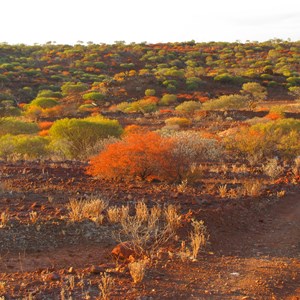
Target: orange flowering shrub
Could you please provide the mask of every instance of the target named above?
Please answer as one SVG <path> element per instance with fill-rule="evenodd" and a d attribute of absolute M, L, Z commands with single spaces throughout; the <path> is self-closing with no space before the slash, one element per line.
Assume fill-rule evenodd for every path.
<path fill-rule="evenodd" d="M 52 126 L 53 122 L 49 121 L 45 121 L 43 122 L 39 122 L 38 125 L 41 131 L 42 130 L 46 130 L 50 128 Z"/>
<path fill-rule="evenodd" d="M 49 130 L 45 129 L 46 130 L 41 130 L 38 134 L 39 136 L 44 137 L 49 135 Z"/>
<path fill-rule="evenodd" d="M 273 120 L 282 119 L 283 117 L 280 113 L 272 112 L 271 112 L 264 117 L 270 120 Z"/>
<path fill-rule="evenodd" d="M 163 138 L 156 133 L 152 132 L 133 132 L 125 136 L 123 140 L 107 146 L 105 150 L 98 155 L 90 159 L 90 164 L 87 169 L 87 173 L 93 176 L 97 176 L 107 179 L 136 179 L 138 178 L 144 180 L 150 177 L 155 177 L 164 180 L 174 180 L 175 174 L 173 174 L 172 165 L 172 158 L 170 154 L 173 147 L 172 139 L 168 138 Z"/>

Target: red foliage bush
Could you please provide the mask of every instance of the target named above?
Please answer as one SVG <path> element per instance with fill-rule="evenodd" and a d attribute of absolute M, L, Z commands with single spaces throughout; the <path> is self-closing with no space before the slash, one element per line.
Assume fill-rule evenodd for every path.
<path fill-rule="evenodd" d="M 123 140 L 107 146 L 106 149 L 97 156 L 90 159 L 90 164 L 87 169 L 87 174 L 107 179 L 120 179 L 129 180 L 138 178 L 144 180 L 150 177 L 155 177 L 161 180 L 173 181 L 176 175 L 172 169 L 173 164 L 171 152 L 173 147 L 173 141 L 169 138 L 164 138 L 153 132 L 133 131 L 126 134 Z"/>

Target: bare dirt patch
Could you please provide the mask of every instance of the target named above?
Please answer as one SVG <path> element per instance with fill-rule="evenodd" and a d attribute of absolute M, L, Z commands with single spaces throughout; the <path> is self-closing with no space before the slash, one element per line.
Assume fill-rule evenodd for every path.
<path fill-rule="evenodd" d="M 62 294 L 78 299 L 98 299 L 102 271 L 106 271 L 114 280 L 111 299 L 300 299 L 300 201 L 298 185 L 290 185 L 285 197 L 279 198 L 266 195 L 260 198 L 220 199 L 214 195 L 202 194 L 203 186 L 197 186 L 180 193 L 175 187 L 152 183 L 113 183 L 97 181 L 85 175 L 83 163 L 62 163 L 43 164 L 35 163 L 1 164 L 2 191 L 0 197 L 0 207 L 3 212 L 9 203 L 8 214 L 10 218 L 8 226 L 0 229 L 1 242 L 0 249 L 0 294 L 7 299 L 25 299 L 31 296 L 35 299 L 61 299 Z M 143 199 L 150 206 L 156 203 L 173 203 L 181 205 L 181 209 L 185 214 L 191 209 L 194 217 L 205 221 L 210 234 L 210 244 L 205 252 L 201 253 L 197 261 L 183 261 L 175 255 L 166 251 L 160 260 L 148 269 L 144 281 L 139 284 L 133 284 L 128 269 L 122 265 L 116 268 L 110 253 L 116 242 L 111 234 L 116 228 L 110 224 L 98 225 L 89 220 L 78 223 L 70 223 L 67 217 L 68 212 L 66 206 L 70 197 L 85 197 L 89 194 L 97 194 L 110 200 L 111 205 L 132 204 Z M 178 231 L 178 241 L 187 236 L 190 227 L 188 223 Z M 30 211 L 37 211 L 39 218 L 33 225 L 28 215 Z"/>

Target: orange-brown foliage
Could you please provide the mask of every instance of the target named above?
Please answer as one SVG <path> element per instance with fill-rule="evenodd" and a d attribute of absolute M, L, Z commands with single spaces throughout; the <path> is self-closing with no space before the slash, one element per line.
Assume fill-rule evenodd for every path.
<path fill-rule="evenodd" d="M 45 137 L 43 136 L 48 136 L 49 134 L 49 130 L 47 129 L 43 130 L 42 130 L 37 134 L 40 136 Z"/>
<path fill-rule="evenodd" d="M 175 175 L 173 174 L 172 167 L 172 157 L 171 153 L 173 145 L 172 139 L 167 138 L 163 138 L 156 133 L 152 132 L 134 132 L 125 136 L 122 141 L 108 145 L 107 148 L 96 157 L 91 158 L 89 167 L 87 169 L 88 174 L 108 179 L 135 179 L 139 178 L 144 180 L 151 176 L 154 176 L 162 180 L 173 180 Z"/>
<path fill-rule="evenodd" d="M 274 120 L 281 119 L 283 118 L 282 114 L 274 112 L 271 112 L 264 117 L 270 120 Z"/>
<path fill-rule="evenodd" d="M 41 131 L 42 130 L 46 130 L 50 128 L 53 124 L 53 122 L 49 121 L 45 121 L 43 122 L 39 122 L 38 125 Z"/>

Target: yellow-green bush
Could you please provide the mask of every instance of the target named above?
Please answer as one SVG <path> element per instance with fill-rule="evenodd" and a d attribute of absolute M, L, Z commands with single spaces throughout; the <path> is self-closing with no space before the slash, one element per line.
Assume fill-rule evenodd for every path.
<path fill-rule="evenodd" d="M 34 159 L 46 157 L 48 153 L 47 147 L 50 141 L 46 138 L 38 136 L 18 135 L 13 136 L 13 135 L 8 134 L 0 137 L 0 157 L 5 160 L 14 159 Z"/>
<path fill-rule="evenodd" d="M 10 134 L 14 135 L 23 134 L 30 134 L 37 133 L 39 130 L 38 125 L 34 123 L 24 121 L 20 119 L 12 117 L 2 117 L 4 118 L 0 118 L 0 136 L 3 135 Z"/>
<path fill-rule="evenodd" d="M 192 113 L 197 110 L 199 110 L 202 106 L 202 105 L 199 101 L 195 101 L 191 100 L 192 101 L 185 101 L 177 106 L 175 109 L 176 111 L 184 113 Z"/>
<path fill-rule="evenodd" d="M 51 139 L 51 148 L 69 158 L 84 158 L 88 150 L 100 140 L 107 138 L 111 136 L 118 137 L 122 134 L 122 128 L 117 120 L 112 120 L 96 116 L 98 117 L 90 117 L 83 119 L 78 119 L 74 118 L 70 119 L 66 118 L 55 121 L 49 131 L 49 135 Z"/>
<path fill-rule="evenodd" d="M 225 109 L 223 110 L 247 108 L 249 105 L 249 98 L 246 96 L 235 94 L 231 94 L 233 95 L 225 95 L 218 97 L 220 98 L 210 100 L 204 103 L 203 104 L 203 109 L 208 110 L 214 110 Z"/>
<path fill-rule="evenodd" d="M 300 120 L 290 119 L 278 119 L 278 120 L 265 123 L 259 123 L 252 126 L 242 128 L 235 134 L 224 139 L 227 146 L 227 148 L 232 150 L 237 151 L 243 155 L 248 156 L 260 155 L 261 157 L 278 156 L 288 159 L 292 159 L 300 154 Z"/>
<path fill-rule="evenodd" d="M 173 118 L 169 118 L 165 120 L 165 124 L 168 126 L 173 126 L 186 127 L 190 126 L 192 122 L 189 119 L 181 117 L 171 117 Z"/>
<path fill-rule="evenodd" d="M 161 105 L 165 105 L 163 106 L 167 105 L 166 106 L 176 102 L 177 100 L 177 96 L 173 94 L 166 94 L 160 99 L 159 104 Z"/>

